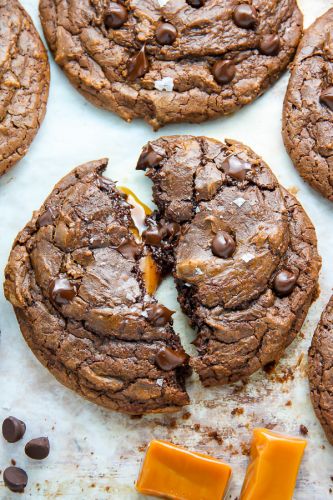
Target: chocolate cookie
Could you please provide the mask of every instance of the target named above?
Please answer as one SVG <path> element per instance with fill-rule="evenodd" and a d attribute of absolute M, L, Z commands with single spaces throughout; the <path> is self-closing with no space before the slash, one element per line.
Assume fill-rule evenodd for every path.
<path fill-rule="evenodd" d="M 328 440 L 333 444 L 333 413 L 332 372 L 333 332 L 333 296 L 326 307 L 322 315 L 313 337 L 311 346 L 309 350 L 309 365 L 308 374 L 310 386 L 310 391 L 312 403 L 316 414 L 326 434 Z"/>
<path fill-rule="evenodd" d="M 7 170 L 25 155 L 40 126 L 45 114 L 49 85 L 49 68 L 47 54 L 40 38 L 30 18 L 17 0 L 0 0 L 0 115 L 0 175 L 4 174 Z"/>
<path fill-rule="evenodd" d="M 302 32 L 302 15 L 295 0 L 257 0 L 242 2 L 238 0 L 121 0 L 117 1 L 101 0 L 40 0 L 40 14 L 46 38 L 57 62 L 63 69 L 75 87 L 93 104 L 115 112 L 127 121 L 142 117 L 156 129 L 168 123 L 185 121 L 199 122 L 231 113 L 251 102 L 276 80 L 292 59 Z"/>
<path fill-rule="evenodd" d="M 308 217 L 296 199 L 280 186 L 268 166 L 252 151 L 242 144 L 229 140 L 224 143 L 202 137 L 176 136 L 162 138 L 145 146 L 136 168 L 145 170 L 154 183 L 154 200 L 159 210 L 149 220 L 149 228 L 144 234 L 146 243 L 151 245 L 155 258 L 165 273 L 173 270 L 179 293 L 180 304 L 197 331 L 195 343 L 199 355 L 190 361 L 206 386 L 236 381 L 251 374 L 264 365 L 278 360 L 300 330 L 309 308 L 316 295 L 321 260 L 318 255 L 315 231 Z"/>
<path fill-rule="evenodd" d="M 13 305 L 25 340 L 37 357 L 59 381 L 91 401 L 109 408 L 133 414 L 174 411 L 189 402 L 184 386 L 185 377 L 189 372 L 187 358 L 172 328 L 171 312 L 146 292 L 146 248 L 139 240 L 131 215 L 131 208 L 121 192 L 116 189 L 115 184 L 101 175 L 107 164 L 107 159 L 81 165 L 58 183 L 39 211 L 35 212 L 32 219 L 19 234 L 14 244 L 5 273 L 5 295 Z"/>
<path fill-rule="evenodd" d="M 333 73 L 332 69 L 333 49 L 333 9 L 331 9 L 312 24 L 306 32 L 299 46 L 293 66 L 284 104 L 283 119 L 283 137 L 286 148 L 294 164 L 304 179 L 329 200 L 333 201 Z"/>

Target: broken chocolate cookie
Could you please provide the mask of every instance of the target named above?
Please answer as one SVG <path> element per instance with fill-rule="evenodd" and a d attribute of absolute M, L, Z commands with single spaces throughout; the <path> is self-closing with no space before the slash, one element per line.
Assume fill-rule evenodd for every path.
<path fill-rule="evenodd" d="M 158 211 L 148 218 L 148 228 L 144 237 L 163 273 L 172 271 L 178 288 L 180 304 L 197 331 L 195 345 L 199 354 L 190 361 L 205 385 L 226 384 L 246 377 L 267 364 L 278 360 L 300 330 L 309 308 L 316 295 L 321 260 L 318 255 L 315 231 L 304 210 L 294 197 L 281 187 L 268 166 L 252 151 L 242 144 L 229 140 L 224 143 L 203 137 L 173 136 L 151 142 L 144 149 L 137 168 L 146 169 L 154 184 L 153 192 Z M 170 223 L 178 229 L 170 239 Z"/>
<path fill-rule="evenodd" d="M 300 44 L 292 68 L 291 76 L 284 102 L 283 121 L 283 137 L 286 148 L 296 168 L 307 182 L 329 200 L 333 201 L 333 75 L 332 70 L 333 48 L 333 10 L 332 8 L 310 26 L 306 32 Z"/>
<path fill-rule="evenodd" d="M 132 414 L 175 411 L 190 402 L 184 387 L 185 376 L 189 374 L 188 358 L 172 328 L 172 312 L 160 304 L 147 292 L 145 276 L 151 267 L 146 265 L 147 249 L 140 239 L 131 215 L 131 206 L 126 200 L 126 195 L 118 190 L 113 182 L 102 176 L 108 160 L 101 160 L 79 166 L 58 183 L 39 211 L 35 212 L 32 219 L 19 234 L 14 244 L 5 273 L 5 295 L 14 307 L 25 340 L 37 357 L 60 382 L 93 402 L 112 409 Z"/>
<path fill-rule="evenodd" d="M 40 126 L 45 114 L 49 87 L 49 68 L 47 54 L 42 42 L 30 18 L 17 0 L 0 0 L 0 118 L 1 122 L 0 131 L 0 175 L 4 174 L 7 170 L 22 158 L 26 153 Z"/>
<path fill-rule="evenodd" d="M 40 0 L 40 14 L 45 36 L 57 62 L 63 69 L 74 86 L 93 104 L 118 113 L 123 119 L 130 121 L 135 118 L 143 118 L 156 129 L 168 123 L 188 121 L 199 122 L 232 113 L 261 95 L 282 73 L 294 56 L 302 31 L 302 15 L 295 0 L 261 0 L 242 2 L 238 0 L 171 0 L 167 1 L 155 0 L 88 1 L 82 0 Z"/>
<path fill-rule="evenodd" d="M 328 440 L 333 444 L 333 405 L 332 382 L 332 360 L 333 338 L 333 296 L 323 312 L 319 323 L 314 334 L 309 352 L 309 367 L 308 374 L 310 386 L 310 391 L 312 403 L 316 414 L 326 434 Z"/>

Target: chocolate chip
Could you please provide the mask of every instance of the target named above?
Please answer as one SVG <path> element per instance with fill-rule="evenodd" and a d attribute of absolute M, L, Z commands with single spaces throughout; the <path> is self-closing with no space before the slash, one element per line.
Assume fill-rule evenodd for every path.
<path fill-rule="evenodd" d="M 60 305 L 68 304 L 76 295 L 76 288 L 72 284 L 67 278 L 59 278 L 54 280 L 53 280 L 51 284 L 49 290 L 50 296 L 50 300 Z"/>
<path fill-rule="evenodd" d="M 233 16 L 234 21 L 237 26 L 246 29 L 254 29 L 258 21 L 256 9 L 252 6 L 247 4 L 241 4 L 236 7 L 234 11 Z"/>
<path fill-rule="evenodd" d="M 128 73 L 128 80 L 133 81 L 143 76 L 148 71 L 149 67 L 149 62 L 146 53 L 145 45 L 144 44 L 140 51 L 128 61 L 127 67 Z"/>
<path fill-rule="evenodd" d="M 273 285 L 275 290 L 278 295 L 283 297 L 289 295 L 293 290 L 297 281 L 297 276 L 295 273 L 288 270 L 281 270 L 275 277 Z"/>
<path fill-rule="evenodd" d="M 180 238 L 181 231 L 181 227 L 178 223 L 174 222 L 170 222 L 163 227 L 163 230 L 165 233 L 166 238 L 171 242 L 172 241 L 178 240 L 179 236 Z"/>
<path fill-rule="evenodd" d="M 166 307 L 160 304 L 152 304 L 146 307 L 145 311 L 147 315 L 147 321 L 154 326 L 159 327 L 164 326 L 170 322 L 170 318 L 175 312 L 170 310 Z"/>
<path fill-rule="evenodd" d="M 211 248 L 214 255 L 221 258 L 230 258 L 233 254 L 236 248 L 236 244 L 234 238 L 230 234 L 225 231 L 220 231 L 213 237 Z"/>
<path fill-rule="evenodd" d="M 159 228 L 155 226 L 150 228 L 146 230 L 142 233 L 142 236 L 146 244 L 157 247 L 161 246 L 163 235 Z"/>
<path fill-rule="evenodd" d="M 187 4 L 189 4 L 191 7 L 196 8 L 202 7 L 205 3 L 205 0 L 186 0 Z"/>
<path fill-rule="evenodd" d="M 123 256 L 124 257 L 128 259 L 135 260 L 138 255 L 139 255 L 142 247 L 133 241 L 129 240 L 126 240 L 120 244 L 117 248 L 117 249 Z"/>
<path fill-rule="evenodd" d="M 36 438 L 31 440 L 26 444 L 25 448 L 25 452 L 27 456 L 33 459 L 40 460 L 45 459 L 49 454 L 50 450 L 50 446 L 49 441 L 47 437 L 39 437 L 41 438 Z"/>
<path fill-rule="evenodd" d="M 11 467 L 5 468 L 3 475 L 4 483 L 11 491 L 21 493 L 23 492 L 27 484 L 28 480 L 28 476 L 24 470 L 16 467 Z"/>
<path fill-rule="evenodd" d="M 114 2 L 111 2 L 106 14 L 104 22 L 107 29 L 117 29 L 121 27 L 127 21 L 128 17 L 128 12 L 126 8 L 122 5 Z"/>
<path fill-rule="evenodd" d="M 172 45 L 175 40 L 176 40 L 177 36 L 177 30 L 172 24 L 168 23 L 160 23 L 157 28 L 156 31 L 156 38 L 158 42 L 162 45 Z"/>
<path fill-rule="evenodd" d="M 234 78 L 236 70 L 236 68 L 233 62 L 229 60 L 222 60 L 215 62 L 215 63 L 212 69 L 212 73 L 216 81 L 220 84 L 224 84 L 228 83 Z"/>
<path fill-rule="evenodd" d="M 320 98 L 320 102 L 325 105 L 331 110 L 333 111 L 333 86 L 332 86 L 330 87 L 329 87 L 321 93 Z"/>
<path fill-rule="evenodd" d="M 182 351 L 178 351 L 165 347 L 164 347 L 156 354 L 155 361 L 158 367 L 165 371 L 169 371 L 174 369 L 179 366 L 183 365 L 187 358 L 186 353 Z"/>
<path fill-rule="evenodd" d="M 48 208 L 45 212 L 38 217 L 37 222 L 37 226 L 40 228 L 44 226 L 50 225 L 53 224 L 53 218 L 54 216 L 51 208 Z"/>
<path fill-rule="evenodd" d="M 2 433 L 4 438 L 10 443 L 14 443 L 20 440 L 24 435 L 26 430 L 26 426 L 24 422 L 15 417 L 11 416 L 6 418 L 3 422 L 2 427 Z"/>
<path fill-rule="evenodd" d="M 136 168 L 136 170 L 145 170 L 148 168 L 154 168 L 158 166 L 161 162 L 163 158 L 162 157 L 162 156 L 155 152 L 150 145 L 149 143 L 143 150 L 139 158 Z"/>
<path fill-rule="evenodd" d="M 251 169 L 251 165 L 247 162 L 240 159 L 236 156 L 231 156 L 222 162 L 222 167 L 226 174 L 235 179 L 243 181 L 245 179 L 247 171 Z"/>
<path fill-rule="evenodd" d="M 262 54 L 268 56 L 274 56 L 278 54 L 280 50 L 280 37 L 277 35 L 269 34 L 271 35 L 264 35 L 259 44 L 259 49 Z"/>

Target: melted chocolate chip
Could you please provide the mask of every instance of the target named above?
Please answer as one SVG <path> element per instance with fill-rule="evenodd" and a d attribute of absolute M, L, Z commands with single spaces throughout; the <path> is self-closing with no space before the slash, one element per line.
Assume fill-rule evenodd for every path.
<path fill-rule="evenodd" d="M 258 19 L 256 10 L 253 6 L 246 4 L 241 4 L 236 7 L 234 11 L 233 16 L 234 21 L 237 26 L 246 29 L 252 29 L 256 26 Z"/>
<path fill-rule="evenodd" d="M 142 236 L 146 244 L 157 247 L 161 246 L 163 235 L 160 229 L 156 227 L 152 227 L 142 232 Z"/>
<path fill-rule="evenodd" d="M 11 416 L 6 418 L 3 422 L 2 427 L 2 433 L 4 438 L 10 443 L 14 443 L 20 440 L 24 435 L 26 430 L 26 426 L 24 422 L 15 417 Z"/>
<path fill-rule="evenodd" d="M 122 5 L 114 2 L 111 2 L 106 14 L 104 22 L 107 29 L 117 29 L 121 27 L 127 21 L 128 17 L 128 12 L 126 8 Z"/>
<path fill-rule="evenodd" d="M 53 224 L 53 218 L 54 216 L 51 208 L 48 208 L 45 212 L 38 217 L 37 222 L 37 226 L 40 228 L 44 226 L 50 225 Z"/>
<path fill-rule="evenodd" d="M 191 7 L 196 8 L 202 7 L 205 3 L 205 0 L 186 0 L 187 4 L 189 4 Z"/>
<path fill-rule="evenodd" d="M 64 278 L 59 278 L 54 280 L 53 280 L 51 284 L 49 290 L 50 296 L 50 300 L 60 305 L 68 304 L 76 295 L 76 289 L 68 279 Z"/>
<path fill-rule="evenodd" d="M 236 245 L 234 238 L 228 233 L 224 231 L 219 231 L 214 237 L 212 241 L 211 249 L 213 254 L 218 257 L 226 259 L 231 257 L 235 251 Z"/>
<path fill-rule="evenodd" d="M 172 24 L 168 23 L 160 23 L 157 28 L 156 31 L 156 38 L 158 42 L 162 45 L 172 45 L 176 39 L 177 37 L 177 30 Z"/>
<path fill-rule="evenodd" d="M 160 327 L 164 326 L 170 322 L 171 317 L 175 312 L 170 310 L 161 304 L 151 304 L 151 305 L 147 306 L 145 310 L 147 314 L 147 321 L 154 326 Z"/>
<path fill-rule="evenodd" d="M 247 171 L 251 169 L 251 165 L 247 162 L 240 159 L 236 156 L 231 156 L 222 162 L 222 167 L 226 174 L 235 179 L 243 181 L 245 179 Z"/>
<path fill-rule="evenodd" d="M 183 365 L 187 358 L 187 354 L 182 351 L 178 351 L 165 347 L 164 347 L 156 354 L 155 361 L 158 367 L 165 371 L 169 371 L 174 369 L 179 366 Z"/>
<path fill-rule="evenodd" d="M 146 53 L 145 45 L 143 45 L 139 52 L 129 60 L 127 65 L 128 75 L 128 80 L 133 81 L 143 76 L 148 71 L 149 67 L 149 62 Z"/>
<path fill-rule="evenodd" d="M 260 40 L 259 47 L 260 52 L 264 55 L 269 56 L 274 56 L 278 54 L 279 53 L 281 44 L 280 43 L 280 37 L 277 35 L 269 34 L 271 35 L 266 35 Z"/>
<path fill-rule="evenodd" d="M 215 63 L 212 69 L 212 73 L 217 83 L 221 84 L 225 84 L 230 82 L 234 77 L 236 72 L 236 68 L 233 62 L 229 60 L 222 60 L 215 62 Z"/>
<path fill-rule="evenodd" d="M 163 158 L 162 157 L 162 156 L 155 152 L 149 144 L 148 146 L 144 148 L 139 158 L 136 168 L 138 170 L 145 170 L 148 168 L 154 168 L 158 166 L 161 162 Z"/>
<path fill-rule="evenodd" d="M 23 492 L 28 482 L 28 476 L 24 470 L 16 467 L 9 467 L 4 470 L 3 477 L 4 483 L 11 491 L 21 493 Z"/>
<path fill-rule="evenodd" d="M 293 290 L 297 281 L 297 276 L 295 273 L 288 270 L 281 270 L 276 276 L 273 283 L 274 289 L 279 296 L 284 297 L 290 294 Z"/>
<path fill-rule="evenodd" d="M 135 260 L 138 255 L 139 255 L 141 250 L 141 246 L 136 243 L 135 242 L 130 240 L 127 240 L 123 242 L 117 247 L 117 249 L 124 257 L 128 259 Z"/>
<path fill-rule="evenodd" d="M 320 98 L 320 102 L 325 105 L 331 110 L 333 111 L 333 86 L 332 86 L 330 87 L 329 87 L 321 93 Z"/>
<path fill-rule="evenodd" d="M 166 238 L 171 242 L 179 239 L 181 232 L 181 227 L 178 223 L 174 222 L 170 222 L 165 226 L 162 229 L 165 233 Z"/>
<path fill-rule="evenodd" d="M 25 448 L 25 452 L 27 456 L 33 459 L 40 460 L 45 459 L 49 454 L 50 450 L 50 446 L 49 441 L 47 437 L 39 437 L 41 438 L 36 438 L 31 440 L 26 444 Z"/>

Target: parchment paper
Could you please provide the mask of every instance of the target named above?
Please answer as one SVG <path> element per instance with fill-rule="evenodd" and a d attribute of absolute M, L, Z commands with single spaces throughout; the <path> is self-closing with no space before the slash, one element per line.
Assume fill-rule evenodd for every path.
<path fill-rule="evenodd" d="M 134 486 L 146 444 L 153 438 L 166 439 L 194 450 L 211 454 L 230 463 L 234 469 L 228 498 L 233 500 L 239 495 L 248 459 L 246 455 L 253 427 L 271 425 L 278 431 L 299 435 L 299 425 L 304 424 L 309 430 L 308 445 L 299 476 L 294 498 L 298 500 L 320 500 L 333 498 L 329 490 L 333 485 L 333 449 L 326 440 L 310 404 L 306 375 L 307 351 L 315 326 L 330 295 L 333 282 L 333 205 L 316 194 L 301 180 L 285 152 L 281 137 L 281 115 L 283 99 L 288 79 L 288 73 L 261 98 L 233 116 L 204 124 L 168 126 L 156 133 L 139 120 L 129 125 L 113 114 L 99 110 L 88 103 L 74 90 L 50 57 L 52 73 L 51 89 L 46 119 L 26 158 L 0 180 L 0 261 L 1 277 L 14 238 L 47 196 L 56 182 L 78 164 L 106 156 L 110 158 L 109 176 L 134 190 L 147 203 L 151 205 L 151 185 L 142 172 L 135 172 L 135 165 L 142 146 L 149 140 L 168 134 L 201 134 L 218 139 L 231 138 L 242 141 L 251 147 L 267 161 L 283 185 L 297 195 L 316 227 L 323 264 L 320 282 L 321 295 L 312 307 L 299 337 L 288 350 L 275 375 L 255 374 L 244 388 L 241 384 L 214 389 L 204 389 L 194 375 L 188 386 L 192 404 L 178 415 L 146 417 L 135 420 L 100 408 L 82 399 L 58 383 L 37 361 L 24 342 L 10 304 L 6 301 L 0 288 L 0 420 L 12 414 L 26 421 L 28 431 L 23 441 L 9 446 L 0 436 L 0 471 L 8 466 L 12 458 L 29 473 L 29 483 L 25 493 L 19 498 L 118 499 L 139 499 Z M 177 304 L 173 281 L 169 278 L 161 287 L 159 294 L 165 305 L 177 310 L 175 326 L 190 353 L 193 334 Z M 24 441 L 41 435 L 48 435 L 52 446 L 49 458 L 43 462 L 33 462 L 24 455 Z M 299 0 L 307 26 L 318 16 L 333 5 L 330 0 Z M 34 20 L 38 30 L 42 32 L 38 16 L 38 0 L 21 0 Z M 1 476 L 0 485 L 0 499 L 17 498 L 4 487 Z"/>

